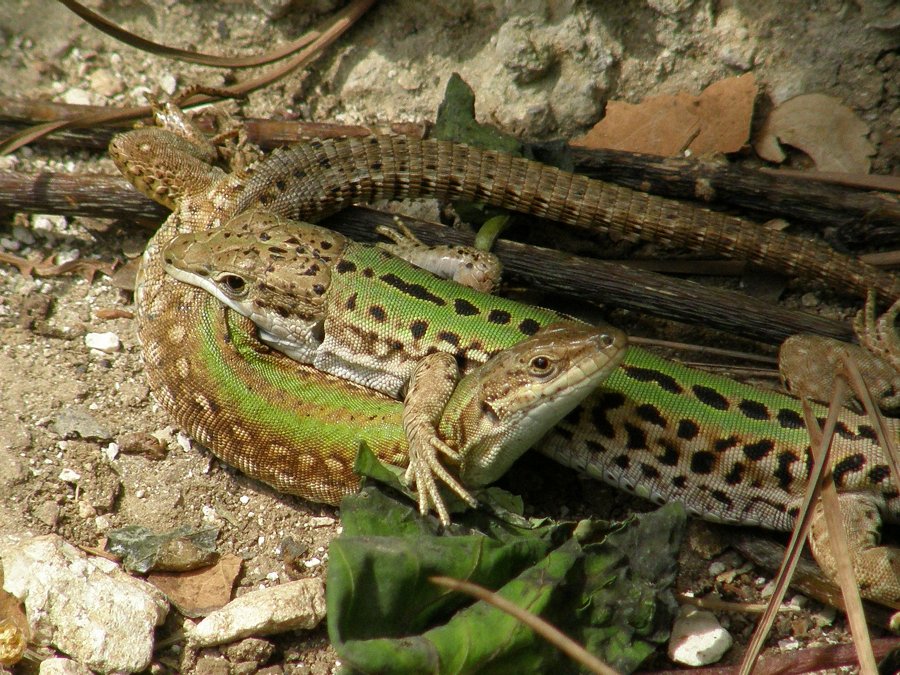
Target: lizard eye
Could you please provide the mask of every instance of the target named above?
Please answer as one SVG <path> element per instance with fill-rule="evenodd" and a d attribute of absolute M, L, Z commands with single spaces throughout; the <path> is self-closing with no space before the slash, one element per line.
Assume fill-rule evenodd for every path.
<path fill-rule="evenodd" d="M 542 375 L 550 371 L 552 365 L 550 359 L 545 356 L 535 356 L 530 362 L 530 368 L 535 374 Z"/>
<path fill-rule="evenodd" d="M 228 296 L 238 298 L 246 295 L 247 287 L 245 280 L 238 275 L 226 273 L 219 276 L 216 281 L 219 286 Z"/>

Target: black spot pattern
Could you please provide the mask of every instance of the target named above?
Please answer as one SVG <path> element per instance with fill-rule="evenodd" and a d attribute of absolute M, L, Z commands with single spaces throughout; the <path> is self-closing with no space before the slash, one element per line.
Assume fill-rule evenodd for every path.
<path fill-rule="evenodd" d="M 628 469 L 630 465 L 630 460 L 628 456 L 623 454 L 620 454 L 613 459 L 613 463 L 623 469 Z"/>
<path fill-rule="evenodd" d="M 793 478 L 790 472 L 790 466 L 795 462 L 799 461 L 799 457 L 794 453 L 789 451 L 785 451 L 778 454 L 777 459 L 778 467 L 773 471 L 773 476 L 778 480 L 780 488 L 786 491 L 790 488 Z"/>
<path fill-rule="evenodd" d="M 532 319 L 528 318 L 521 321 L 518 328 L 524 334 L 528 336 L 534 335 L 541 327 L 539 323 Z"/>
<path fill-rule="evenodd" d="M 802 416 L 797 411 L 785 408 L 781 408 L 776 415 L 776 418 L 780 426 L 787 429 L 800 429 L 805 427 L 805 426 Z"/>
<path fill-rule="evenodd" d="M 645 478 L 652 479 L 658 479 L 660 476 L 659 470 L 651 465 L 645 463 L 641 463 L 640 466 L 641 471 Z"/>
<path fill-rule="evenodd" d="M 386 313 L 383 307 L 376 305 L 369 306 L 368 314 L 378 322 L 383 323 L 386 319 Z"/>
<path fill-rule="evenodd" d="M 699 426 L 691 420 L 687 419 L 683 419 L 678 422 L 677 435 L 678 437 L 685 440 L 693 440 L 699 433 Z"/>
<path fill-rule="evenodd" d="M 340 260 L 335 267 L 336 273 L 343 274 L 355 272 L 357 268 L 355 264 L 351 261 L 345 260 Z"/>
<path fill-rule="evenodd" d="M 613 409 L 607 403 L 604 396 L 591 410 L 591 421 L 598 434 L 606 438 L 612 439 L 615 438 L 615 429 L 607 417 L 608 410 Z"/>
<path fill-rule="evenodd" d="M 863 454 L 859 453 L 845 458 L 834 465 L 833 472 L 833 479 L 836 486 L 841 487 L 845 484 L 846 476 L 851 473 L 857 472 L 865 466 L 866 460 Z"/>
<path fill-rule="evenodd" d="M 428 323 L 423 320 L 414 320 L 410 325 L 410 331 L 413 338 L 418 340 L 425 336 L 428 327 Z"/>
<path fill-rule="evenodd" d="M 711 497 L 715 499 L 727 507 L 731 507 L 733 503 L 731 498 L 724 492 L 716 489 L 710 492 Z"/>
<path fill-rule="evenodd" d="M 713 444 L 714 450 L 719 453 L 724 452 L 736 446 L 739 440 L 736 436 L 732 436 L 722 439 L 716 439 Z"/>
<path fill-rule="evenodd" d="M 658 461 L 665 466 L 677 466 L 680 456 L 680 452 L 675 444 L 665 439 L 660 439 L 657 444 L 663 449 L 663 453 L 657 456 Z"/>
<path fill-rule="evenodd" d="M 876 465 L 868 471 L 868 479 L 871 483 L 876 484 L 880 483 L 889 478 L 891 472 L 888 466 L 884 465 Z"/>
<path fill-rule="evenodd" d="M 624 427 L 627 436 L 626 447 L 630 450 L 643 450 L 647 449 L 646 436 L 645 432 L 641 428 L 627 422 L 625 422 Z"/>
<path fill-rule="evenodd" d="M 700 402 L 715 409 L 724 411 L 729 409 L 729 404 L 727 399 L 714 389 L 703 385 L 696 384 L 692 386 L 693 393 Z"/>
<path fill-rule="evenodd" d="M 448 331 L 441 331 L 438 335 L 439 339 L 450 344 L 455 347 L 458 347 L 460 342 L 460 336 L 454 332 Z"/>
<path fill-rule="evenodd" d="M 644 421 L 655 425 L 663 429 L 665 429 L 667 425 L 666 419 L 661 414 L 656 406 L 648 403 L 638 406 L 635 411 L 638 417 Z"/>
<path fill-rule="evenodd" d="M 346 307 L 349 311 L 353 311 L 356 307 L 358 294 L 354 292 L 354 293 L 349 296 L 346 303 Z"/>
<path fill-rule="evenodd" d="M 606 452 L 607 448 L 602 444 L 592 440 L 586 438 L 585 442 L 585 446 L 592 452 L 597 454 L 601 454 Z"/>
<path fill-rule="evenodd" d="M 464 316 L 473 316 L 479 314 L 479 311 L 477 307 L 467 300 L 458 297 L 454 302 L 454 308 L 457 315 Z"/>
<path fill-rule="evenodd" d="M 444 299 L 434 294 L 423 285 L 408 282 L 392 273 L 387 273 L 380 277 L 381 281 L 416 299 L 426 301 L 442 307 L 447 304 Z"/>
<path fill-rule="evenodd" d="M 766 457 L 774 448 L 774 442 L 769 439 L 765 439 L 744 445 L 743 452 L 747 458 L 753 461 L 758 461 Z"/>
<path fill-rule="evenodd" d="M 735 462 L 729 472 L 724 476 L 725 482 L 729 485 L 739 485 L 742 481 L 745 468 L 744 464 L 740 462 Z"/>
<path fill-rule="evenodd" d="M 655 370 L 629 365 L 620 366 L 624 372 L 634 379 L 640 382 L 651 382 L 656 384 L 665 391 L 675 394 L 680 394 L 683 390 L 676 380 L 667 374 Z"/>
<path fill-rule="evenodd" d="M 691 458 L 690 468 L 693 473 L 703 475 L 707 475 L 712 472 L 715 462 L 715 455 L 707 451 L 700 451 L 693 454 Z"/>
<path fill-rule="evenodd" d="M 672 478 L 671 482 L 673 486 L 679 489 L 683 489 L 687 484 L 687 480 L 685 476 L 681 475 Z"/>
<path fill-rule="evenodd" d="M 510 323 L 512 317 L 510 313 L 504 310 L 492 309 L 489 313 L 487 319 L 490 322 L 499 325 L 506 325 Z"/>
<path fill-rule="evenodd" d="M 738 405 L 739 410 L 747 417 L 751 419 L 764 421 L 769 419 L 769 408 L 760 402 L 748 399 L 742 399 Z"/>

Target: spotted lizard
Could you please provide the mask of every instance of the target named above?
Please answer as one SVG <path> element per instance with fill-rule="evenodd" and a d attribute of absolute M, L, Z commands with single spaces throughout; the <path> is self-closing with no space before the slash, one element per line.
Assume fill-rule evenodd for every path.
<path fill-rule="evenodd" d="M 284 373 L 320 379 L 327 376 L 303 370 L 275 351 L 265 353 L 266 368 L 251 370 L 244 355 L 235 353 L 229 326 L 236 325 L 252 340 L 252 326 L 217 306 L 212 296 L 164 274 L 161 251 L 180 233 L 204 233 L 230 223 L 269 219 L 280 227 L 285 219 L 317 217 L 364 198 L 426 194 L 469 198 L 576 223 L 597 225 L 626 238 L 663 230 L 671 243 L 693 246 L 712 241 L 764 263 L 777 261 L 803 277 L 824 280 L 857 292 L 872 287 L 893 298 L 899 286 L 895 278 L 778 232 L 750 233 L 741 221 L 505 156 L 446 143 L 392 138 L 309 142 L 275 153 L 247 170 L 226 175 L 187 142 L 155 128 L 121 134 L 111 144 L 112 157 L 135 185 L 175 211 L 148 246 L 142 265 L 137 296 L 138 324 L 151 384 L 161 402 L 189 432 L 230 463 L 271 482 L 275 466 L 284 472 L 286 452 L 300 453 L 304 459 L 275 481 L 311 499 L 333 500 L 336 492 L 327 485 L 348 471 L 346 438 L 325 437 L 318 448 L 291 448 L 292 425 L 304 423 L 295 416 L 274 429 L 269 420 L 248 422 L 247 410 L 222 391 L 226 381 L 251 391 L 259 406 L 283 411 L 288 400 L 299 410 L 306 404 L 304 391 L 284 389 Z M 702 518 L 789 528 L 810 466 L 809 442 L 795 400 L 696 371 L 633 348 L 602 387 L 542 440 L 540 449 L 555 459 L 655 501 L 680 500 Z M 303 281 L 312 305 L 342 307 L 346 316 L 365 314 L 373 348 L 379 343 L 379 327 L 400 325 L 407 331 L 404 344 L 388 353 L 409 350 L 417 333 L 425 340 L 416 349 L 444 351 L 469 367 L 560 319 L 560 315 L 450 285 L 375 248 L 353 248 L 350 258 L 335 234 L 301 225 L 297 231 L 314 234 L 313 244 L 332 278 L 319 288 L 311 276 Z M 848 411 L 842 415 L 833 468 L 847 507 L 870 526 L 850 533 L 864 594 L 900 607 L 900 566 L 896 550 L 875 546 L 880 518 L 896 519 L 900 509 L 896 483 L 866 421 Z M 224 377 L 210 360 L 195 357 L 209 341 L 234 370 Z M 388 290 L 401 304 L 401 314 L 372 312 Z M 456 331 L 457 320 L 475 320 L 484 333 Z M 813 549 L 821 561 L 829 553 Z"/>

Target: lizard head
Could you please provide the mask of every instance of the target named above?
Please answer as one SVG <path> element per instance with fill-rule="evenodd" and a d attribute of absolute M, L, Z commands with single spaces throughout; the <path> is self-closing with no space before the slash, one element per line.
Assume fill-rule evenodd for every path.
<path fill-rule="evenodd" d="M 322 339 L 322 325 L 331 278 L 331 261 L 343 253 L 348 241 L 341 235 L 314 225 L 292 221 L 264 211 L 252 210 L 236 216 L 218 228 L 179 235 L 171 240 L 162 253 L 165 272 L 176 279 L 208 291 L 226 305 L 257 324 L 263 341 L 279 349 L 290 344 L 289 356 L 308 363 Z"/>

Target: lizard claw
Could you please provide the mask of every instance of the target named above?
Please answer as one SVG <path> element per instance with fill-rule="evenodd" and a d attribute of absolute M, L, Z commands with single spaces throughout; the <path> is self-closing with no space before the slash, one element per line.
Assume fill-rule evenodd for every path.
<path fill-rule="evenodd" d="M 876 317 L 876 300 L 874 292 L 870 292 L 864 309 L 859 312 L 854 321 L 854 329 L 862 345 L 870 351 L 891 364 L 896 371 L 900 372 L 900 337 L 895 326 L 897 317 L 900 312 L 900 299 L 896 300 L 890 308 L 879 317 Z"/>
<path fill-rule="evenodd" d="M 438 480 L 445 484 L 471 507 L 477 506 L 477 501 L 440 462 L 440 454 L 447 457 L 456 464 L 460 459 L 458 453 L 432 433 L 426 433 L 424 439 L 421 434 L 414 434 L 409 440 L 409 463 L 405 477 L 407 484 L 416 489 L 419 496 L 419 509 L 423 516 L 433 509 L 445 527 L 451 524 L 448 510 L 439 490 Z"/>

